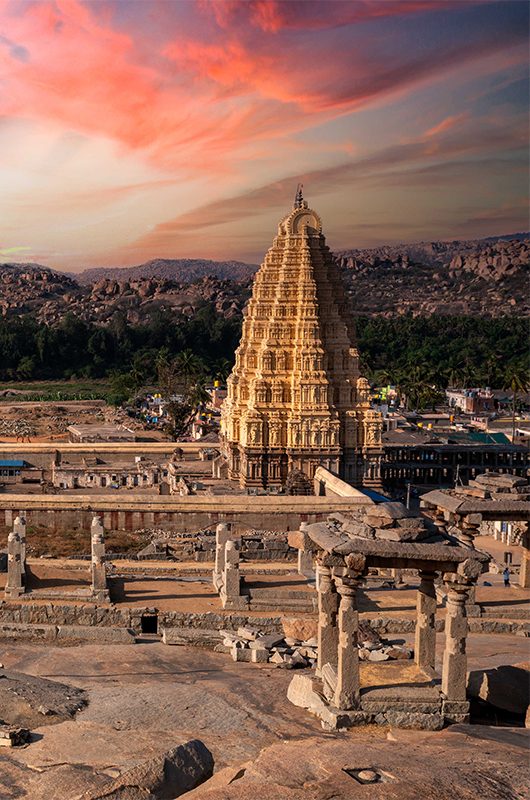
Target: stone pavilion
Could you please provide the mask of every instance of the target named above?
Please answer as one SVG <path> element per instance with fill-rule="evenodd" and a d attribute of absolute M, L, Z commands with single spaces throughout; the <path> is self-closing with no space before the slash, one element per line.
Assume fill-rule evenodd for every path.
<path fill-rule="evenodd" d="M 252 295 L 246 310 L 235 366 L 228 380 L 228 394 L 222 408 L 221 438 L 223 455 L 228 465 L 228 476 L 244 487 L 284 486 L 290 473 L 300 471 L 311 480 L 320 465 L 354 485 L 378 485 L 382 423 L 380 415 L 370 408 L 368 382 L 359 374 L 359 354 L 340 269 L 326 244 L 319 215 L 308 206 L 299 187 L 292 211 L 280 222 L 277 234 L 255 278 Z"/>

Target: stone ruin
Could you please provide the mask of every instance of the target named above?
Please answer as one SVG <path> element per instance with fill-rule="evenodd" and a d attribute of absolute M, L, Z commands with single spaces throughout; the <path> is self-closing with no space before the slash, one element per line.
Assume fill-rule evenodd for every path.
<path fill-rule="evenodd" d="M 18 515 L 13 522 L 13 528 L 8 537 L 7 579 L 4 592 L 6 599 L 55 599 L 59 596 L 65 599 L 84 600 L 92 600 L 99 603 L 106 603 L 110 602 L 105 563 L 105 546 L 104 531 L 100 517 L 94 516 L 91 526 L 91 581 L 89 590 L 83 589 L 70 590 L 67 594 L 45 589 L 30 589 L 29 585 L 26 558 L 26 519 Z"/>
<path fill-rule="evenodd" d="M 314 555 L 317 565 L 318 621 L 318 654 L 316 678 L 295 675 L 287 695 L 294 704 L 307 708 L 320 717 L 325 728 L 341 728 L 362 723 L 391 724 L 396 726 L 438 729 L 447 723 L 468 721 L 469 704 L 466 698 L 466 648 L 467 624 L 466 601 L 479 576 L 488 569 L 490 556 L 474 548 L 472 537 L 464 534 L 465 543 L 447 533 L 444 526 L 412 515 L 401 503 L 389 502 L 375 506 L 355 519 L 333 514 L 327 522 L 307 525 L 290 537 L 291 543 Z M 371 570 L 415 570 L 421 579 L 418 591 L 414 654 L 415 676 L 402 685 L 388 686 L 388 677 L 379 676 L 379 685 L 362 686 L 358 648 L 360 633 L 356 594 Z M 445 645 L 441 678 L 435 672 L 435 652 L 436 580 L 441 581 L 446 593 Z"/>
<path fill-rule="evenodd" d="M 514 530 L 510 533 L 494 529 L 495 537 L 508 543 L 521 544 L 523 549 L 519 580 L 521 588 L 530 588 L 530 484 L 527 478 L 502 473 L 488 472 L 479 475 L 466 486 L 458 486 L 451 490 L 436 490 L 422 496 L 421 503 L 423 510 L 434 519 L 435 524 L 472 546 L 473 538 L 481 533 L 481 528 L 484 523 L 498 522 L 511 523 Z"/>

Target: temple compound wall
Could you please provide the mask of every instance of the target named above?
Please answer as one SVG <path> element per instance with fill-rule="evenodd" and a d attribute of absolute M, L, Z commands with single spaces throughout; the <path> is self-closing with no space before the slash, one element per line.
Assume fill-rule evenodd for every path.
<path fill-rule="evenodd" d="M 301 471 L 312 481 L 316 470 L 322 466 L 355 485 L 378 485 L 382 423 L 380 415 L 370 408 L 368 382 L 359 374 L 359 357 L 340 270 L 325 242 L 320 219 L 298 192 L 293 210 L 280 223 L 278 233 L 255 278 L 252 296 L 245 313 L 241 342 L 236 353 L 236 363 L 227 383 L 228 393 L 222 408 L 221 446 L 228 465 L 228 476 L 244 487 L 285 486 L 292 470 Z"/>
<path fill-rule="evenodd" d="M 207 497 L 193 496 L 137 496 L 123 500 L 109 495 L 0 495 L 0 532 L 8 533 L 17 515 L 25 518 L 29 527 L 40 527 L 56 532 L 82 530 L 89 532 L 94 514 L 100 517 L 106 531 L 130 531 L 153 528 L 170 531 L 192 532 L 224 522 L 231 523 L 233 530 L 243 531 L 257 527 L 273 531 L 297 530 L 302 522 L 314 522 L 325 519 L 333 511 L 350 512 L 373 504 L 370 499 L 362 495 L 336 498 L 272 496 L 268 497 L 226 496 Z"/>

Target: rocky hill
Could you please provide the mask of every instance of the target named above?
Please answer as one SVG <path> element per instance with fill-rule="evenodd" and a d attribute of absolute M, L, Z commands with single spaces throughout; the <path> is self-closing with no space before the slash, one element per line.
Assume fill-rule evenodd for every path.
<path fill-rule="evenodd" d="M 518 233 L 514 238 L 445 242 L 432 242 L 343 251 L 336 254 L 347 275 L 354 310 L 361 314 L 390 316 L 410 312 L 414 314 L 499 315 L 511 313 L 521 316 L 529 315 L 528 276 L 530 261 L 530 237 Z"/>
<path fill-rule="evenodd" d="M 528 272 L 530 257 L 530 239 L 527 233 L 512 236 L 470 241 L 430 242 L 343 251 L 335 254 L 346 274 L 353 307 L 357 314 L 390 316 L 409 312 L 413 314 L 529 315 Z M 199 260 L 156 260 L 132 268 L 88 270 L 78 276 L 58 272 L 36 264 L 0 264 L 0 313 L 4 316 L 31 314 L 39 321 L 56 325 L 68 311 L 87 321 L 105 324 L 120 310 L 131 324 L 150 321 L 156 312 L 165 310 L 191 317 L 203 303 L 214 303 L 217 312 L 229 317 L 240 314 L 249 296 L 252 274 L 257 267 L 240 262 L 211 262 Z M 210 268 L 213 274 L 204 274 Z"/>
<path fill-rule="evenodd" d="M 71 274 L 81 285 L 88 285 L 105 278 L 115 279 L 116 281 L 157 277 L 182 283 L 189 283 L 194 282 L 205 276 L 212 276 L 222 280 L 247 281 L 257 269 L 257 265 L 234 261 L 216 261 L 196 259 L 155 259 L 136 266 L 119 268 L 90 268 L 76 274 Z"/>
<path fill-rule="evenodd" d="M 70 277 L 38 265 L 28 264 L 2 264 L 0 268 L 0 313 L 4 316 L 18 316 L 30 314 L 38 321 L 53 325 L 58 323 L 68 313 L 72 313 L 82 319 L 100 324 L 107 324 L 116 312 L 123 312 L 128 322 L 134 324 L 151 321 L 157 311 L 170 311 L 191 317 L 204 303 L 213 303 L 218 313 L 230 317 L 241 312 L 250 292 L 250 285 L 206 276 L 194 283 L 181 283 L 163 278 L 123 279 L 102 278 L 92 284 L 82 286 Z"/>

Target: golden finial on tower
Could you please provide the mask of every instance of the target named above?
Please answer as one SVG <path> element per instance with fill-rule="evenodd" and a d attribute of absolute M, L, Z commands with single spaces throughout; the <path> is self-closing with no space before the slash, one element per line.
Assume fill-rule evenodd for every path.
<path fill-rule="evenodd" d="M 303 185 L 304 184 L 300 183 L 297 185 L 297 189 L 295 197 L 294 207 L 295 209 L 302 208 L 303 206 L 303 195 L 302 191 L 303 189 Z"/>

